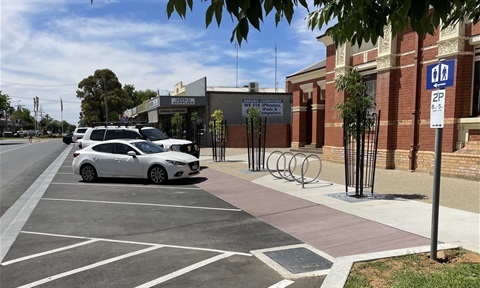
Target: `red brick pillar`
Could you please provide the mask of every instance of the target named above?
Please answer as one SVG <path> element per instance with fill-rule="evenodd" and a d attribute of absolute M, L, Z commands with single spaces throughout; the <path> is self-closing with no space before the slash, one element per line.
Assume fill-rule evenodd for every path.
<path fill-rule="evenodd" d="M 312 141 L 311 145 L 314 147 L 322 147 L 324 144 L 324 136 L 325 114 L 325 106 L 324 102 L 321 98 L 322 92 L 319 86 L 315 85 L 313 88 L 312 99 L 313 97 L 312 110 Z"/>
<path fill-rule="evenodd" d="M 302 90 L 298 90 L 293 92 L 293 96 L 292 119 L 292 139 L 291 148 L 296 149 L 305 145 L 306 137 L 306 133 L 305 129 L 306 125 L 306 116 L 307 107 L 303 106 L 302 95 Z"/>

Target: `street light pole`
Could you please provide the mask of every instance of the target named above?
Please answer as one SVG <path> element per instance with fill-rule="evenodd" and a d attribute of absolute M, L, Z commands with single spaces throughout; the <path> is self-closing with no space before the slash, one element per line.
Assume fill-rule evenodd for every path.
<path fill-rule="evenodd" d="M 105 99 L 105 108 L 106 115 L 105 117 L 106 123 L 108 126 L 109 118 L 108 101 L 107 91 L 107 87 L 105 79 L 105 77 L 101 77 L 103 78 L 104 85 Z"/>

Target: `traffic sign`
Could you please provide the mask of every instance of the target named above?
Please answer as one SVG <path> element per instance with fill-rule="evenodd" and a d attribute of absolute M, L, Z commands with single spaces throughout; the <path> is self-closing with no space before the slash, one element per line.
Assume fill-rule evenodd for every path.
<path fill-rule="evenodd" d="M 443 89 L 450 86 L 453 86 L 454 80 L 454 76 L 455 60 L 449 60 L 427 66 L 426 85 L 426 90 L 439 89 Z"/>
<path fill-rule="evenodd" d="M 446 94 L 445 90 L 435 90 L 437 91 L 432 91 L 431 98 L 431 103 L 430 124 L 430 128 L 443 128 L 444 126 L 444 120 L 445 102 L 445 98 Z"/>

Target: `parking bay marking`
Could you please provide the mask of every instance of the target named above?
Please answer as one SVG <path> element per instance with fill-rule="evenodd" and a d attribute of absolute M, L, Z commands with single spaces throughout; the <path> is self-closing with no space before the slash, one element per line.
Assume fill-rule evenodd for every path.
<path fill-rule="evenodd" d="M 165 247 L 183 249 L 196 250 L 221 253 L 219 255 L 206 259 L 191 265 L 138 286 L 135 288 L 147 288 L 155 286 L 210 264 L 220 260 L 234 255 L 247 256 L 252 256 L 252 254 L 247 253 L 235 252 L 213 249 L 193 247 L 160 244 L 141 242 L 119 240 L 100 238 L 94 238 L 78 236 L 56 234 L 25 231 L 21 231 L 20 233 L 58 237 L 78 239 L 84 239 L 89 241 L 83 242 L 27 256 L 8 261 L 1 264 L 3 266 L 54 253 L 101 241 L 118 243 L 142 245 L 147 245 L 151 247 L 140 250 L 115 257 L 52 276 L 18 287 L 21 288 L 29 288 L 34 287 L 65 277 L 88 270 L 141 254 Z M 268 288 L 284 288 L 294 283 L 294 281 L 284 279 Z"/>
<path fill-rule="evenodd" d="M 191 265 L 174 272 L 166 275 L 159 278 L 138 286 L 135 288 L 149 288 L 167 281 L 187 273 L 212 263 L 231 256 L 235 254 L 229 253 L 225 253 L 207 259 Z"/>
<path fill-rule="evenodd" d="M 294 283 L 295 282 L 287 279 L 286 279 L 284 280 L 283 280 L 277 283 L 276 284 L 269 287 L 267 288 L 283 288 L 288 286 Z"/>
<path fill-rule="evenodd" d="M 235 255 L 252 257 L 252 254 L 248 253 L 228 251 L 216 249 L 196 247 L 183 246 L 175 245 L 163 244 L 146 242 L 142 242 L 122 240 L 111 239 L 103 238 L 89 237 L 72 235 L 68 235 L 47 233 L 28 231 L 22 231 L 19 233 L 38 235 L 55 237 L 66 238 L 81 239 L 102 241 L 109 242 L 127 244 L 141 245 L 148 246 L 160 245 L 164 247 L 180 249 L 192 250 L 209 252 L 222 253 L 220 254 L 229 253 Z"/>
<path fill-rule="evenodd" d="M 242 209 L 222 208 L 211 207 L 195 206 L 174 205 L 164 204 L 141 203 L 127 202 L 122 202 L 104 201 L 92 200 L 70 199 L 48 198 L 42 198 L 41 201 L 53 201 L 76 202 L 93 203 L 104 204 L 112 204 L 121 205 L 152 206 L 159 207 L 178 208 L 191 209 L 210 210 L 223 211 L 238 212 L 242 212 Z"/>
<path fill-rule="evenodd" d="M 75 183 L 51 182 L 50 185 L 81 185 L 104 186 L 125 187 L 137 187 L 155 189 L 159 188 L 164 189 L 168 189 L 189 190 L 202 190 L 201 188 L 195 187 L 189 187 L 169 186 L 159 185 L 155 186 L 151 185 L 141 185 L 119 184 L 117 183 L 113 184 L 93 183 L 89 183 L 81 182 Z M 56 173 L 59 174 L 63 174 L 76 175 L 72 173 Z"/>
<path fill-rule="evenodd" d="M 35 287 L 52 281 L 81 272 L 111 263 L 124 259 L 141 254 L 155 250 L 164 247 L 160 245 L 156 245 L 151 247 L 140 250 L 115 257 L 109 259 L 85 266 L 72 270 L 62 273 L 45 278 L 19 287 L 20 288 L 26 288 Z"/>
<path fill-rule="evenodd" d="M 5 266 L 19 262 L 35 258 L 63 251 L 75 248 L 97 242 L 100 241 L 97 239 L 93 239 L 79 243 L 74 244 L 55 249 L 23 257 L 8 261 L 1 263 L 2 266 Z"/>

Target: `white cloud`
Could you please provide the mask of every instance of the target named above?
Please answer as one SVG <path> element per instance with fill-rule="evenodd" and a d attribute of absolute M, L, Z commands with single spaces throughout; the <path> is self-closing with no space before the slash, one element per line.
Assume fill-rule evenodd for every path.
<path fill-rule="evenodd" d="M 266 19 L 261 33 L 251 29 L 248 43 L 244 43 L 238 51 L 239 65 L 237 71 L 236 64 L 237 49 L 229 41 L 233 25 L 228 17 L 224 18 L 221 28 L 217 28 L 215 24 L 205 30 L 203 14 L 198 22 L 173 19 L 167 20 L 160 17 L 138 17 L 135 10 L 135 3 L 122 4 L 132 6 L 132 11 L 114 12 L 122 2 L 95 0 L 93 6 L 82 1 L 2 1 L 1 22 L 2 27 L 1 50 L 1 90 L 12 97 L 12 105 L 22 104 L 33 111 L 33 97 L 38 96 L 43 110 L 55 119 L 60 120 L 60 97 L 64 103 L 63 119 L 73 124 L 77 123 L 80 110 L 80 102 L 75 95 L 78 83 L 98 69 L 108 68 L 116 74 L 122 84 L 133 84 L 137 90 L 172 90 L 175 83 L 181 81 L 186 84 L 206 76 L 209 85 L 222 86 L 235 86 L 237 72 L 239 86 L 251 81 L 260 82 L 261 87 L 274 87 L 276 74 L 279 87 L 284 88 L 285 76 L 321 60 L 324 56 L 323 45 L 314 38 L 320 34 L 308 30 L 301 14 L 296 16 L 290 27 L 283 22 L 276 30 L 272 19 Z M 277 56 L 277 69 L 275 69 L 275 56 Z M 194 20 L 191 13 L 186 18 Z M 275 55 L 275 42 L 278 48 Z"/>

